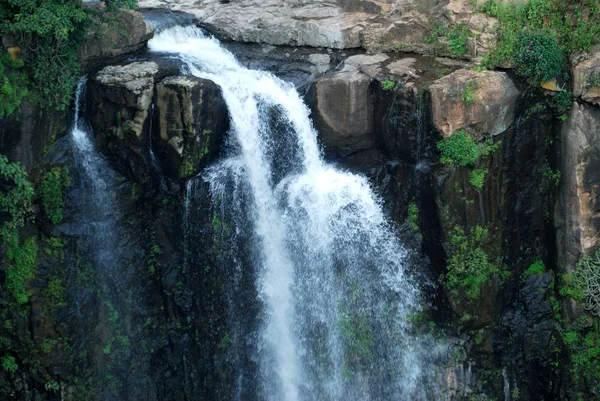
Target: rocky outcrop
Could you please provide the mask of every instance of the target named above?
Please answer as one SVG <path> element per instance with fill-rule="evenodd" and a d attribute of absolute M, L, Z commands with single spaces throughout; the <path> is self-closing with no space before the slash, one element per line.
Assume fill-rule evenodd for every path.
<path fill-rule="evenodd" d="M 139 50 L 145 47 L 147 43 L 154 35 L 154 29 L 152 25 L 144 21 L 142 15 L 138 12 L 130 10 L 120 10 L 117 15 L 108 22 L 100 23 L 96 29 L 88 32 L 88 36 L 87 41 L 78 49 L 78 55 L 83 71 L 89 71 L 102 65 L 110 62 L 119 57 Z M 87 8 L 102 8 L 103 5 L 91 3 L 84 3 Z"/>
<path fill-rule="evenodd" d="M 211 81 L 190 76 L 172 76 L 164 79 L 156 87 L 157 98 L 156 105 L 158 136 L 161 143 L 160 148 L 166 152 L 167 156 L 166 171 L 176 178 L 188 178 L 195 175 L 215 158 L 228 126 L 227 108 L 217 85 Z"/>
<path fill-rule="evenodd" d="M 432 99 L 432 108 L 434 125 L 441 132 L 444 137 L 449 137 L 454 132 L 460 129 L 467 129 L 479 136 L 485 133 L 493 136 L 502 133 L 513 123 L 516 113 L 517 100 L 520 93 L 512 79 L 505 72 L 491 71 L 478 72 L 471 70 L 461 69 L 438 80 L 430 87 Z"/>
<path fill-rule="evenodd" d="M 391 3 L 387 1 L 369 0 L 319 1 L 313 0 L 289 3 L 278 0 L 257 1 L 253 0 L 242 0 L 224 4 L 219 2 L 184 0 L 173 2 L 165 0 L 141 0 L 140 7 L 155 8 L 159 7 L 191 13 L 203 24 L 211 26 L 222 38 L 238 41 L 284 45 L 323 47 L 339 49 L 363 47 L 369 49 L 377 49 L 388 45 L 409 48 L 429 48 L 423 41 L 429 29 L 429 16 L 441 17 L 442 11 L 441 6 L 428 7 L 424 9 L 411 1 L 402 1 Z"/>
<path fill-rule="evenodd" d="M 559 264 L 567 270 L 573 269 L 577 261 L 583 256 L 591 253 L 600 246 L 600 166 L 598 162 L 600 158 L 600 133 L 598 129 L 600 118 L 600 108 L 583 103 L 574 102 L 568 118 L 561 129 L 561 159 L 560 163 L 561 179 L 561 186 L 558 195 L 556 214 L 557 233 Z"/>
<path fill-rule="evenodd" d="M 147 134 L 150 123 L 150 107 L 154 98 L 154 86 L 155 78 L 159 70 L 157 62 L 134 62 L 120 66 L 108 66 L 99 71 L 88 83 L 89 96 L 87 96 L 90 123 L 94 128 L 94 133 L 101 147 L 106 151 L 114 155 L 123 173 L 135 180 L 139 180 L 146 172 L 142 171 L 146 165 L 144 161 L 143 144 L 149 139 Z"/>
<path fill-rule="evenodd" d="M 573 95 L 593 104 L 600 105 L 600 50 L 589 57 L 589 58 L 574 65 L 572 69 L 573 81 Z"/>

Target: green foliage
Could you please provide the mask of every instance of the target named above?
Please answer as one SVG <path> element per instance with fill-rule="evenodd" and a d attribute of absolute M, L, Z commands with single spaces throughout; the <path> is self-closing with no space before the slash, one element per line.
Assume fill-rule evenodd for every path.
<path fill-rule="evenodd" d="M 43 107 L 52 109 L 63 110 L 70 102 L 73 87 L 79 76 L 79 66 L 76 52 L 85 37 L 85 28 L 89 23 L 89 19 L 80 2 L 75 0 L 7 0 L 0 3 L 0 35 L 12 35 L 17 41 L 23 53 L 30 72 L 29 76 L 37 99 Z"/>
<path fill-rule="evenodd" d="M 6 248 L 6 257 L 8 261 L 8 266 L 6 266 L 6 273 L 5 286 L 8 292 L 12 294 L 18 304 L 23 304 L 28 302 L 30 292 L 28 283 L 35 274 L 37 263 L 37 245 L 34 238 L 28 238 L 21 244 L 16 230 L 12 230 L 4 236 L 3 241 Z"/>
<path fill-rule="evenodd" d="M 364 358 L 369 358 L 373 356 L 372 352 L 372 348 L 374 345 L 374 339 L 373 334 L 367 322 L 366 312 L 362 312 L 358 313 L 342 313 L 340 320 L 340 332 L 344 340 L 347 347 L 347 354 L 355 363 Z"/>
<path fill-rule="evenodd" d="M 451 30 L 446 36 L 448 41 L 451 54 L 460 57 L 466 56 L 467 50 L 468 37 L 472 35 L 466 24 L 459 24 L 454 26 Z"/>
<path fill-rule="evenodd" d="M 7 187 L 0 191 L 0 215 L 3 221 L 2 230 L 10 230 L 23 226 L 26 215 L 30 213 L 32 209 L 32 199 L 34 192 L 33 187 L 27 179 L 27 173 L 21 164 L 9 162 L 6 156 L 0 154 L 0 178 L 7 183 Z M 4 235 L 1 231 L 0 235 Z"/>
<path fill-rule="evenodd" d="M 561 295 L 570 297 L 578 301 L 583 301 L 584 308 L 591 314 L 600 318 L 600 249 L 592 256 L 588 256 L 584 257 L 577 263 L 576 268 L 571 272 L 563 276 L 565 284 L 560 290 Z"/>
<path fill-rule="evenodd" d="M 516 3 L 502 3 L 497 0 L 489 0 L 477 8 L 478 10 L 498 19 L 498 43 L 484 58 L 484 63 L 489 66 L 500 66 L 526 64 L 522 68 L 521 73 L 535 82 L 551 78 L 560 71 L 559 66 L 565 55 L 589 49 L 600 40 L 600 7 L 597 0 L 579 0 L 575 1 L 553 0 L 530 0 L 522 4 Z"/>
<path fill-rule="evenodd" d="M 18 366 L 14 357 L 12 356 L 7 355 L 0 358 L 1 365 L 3 369 L 5 372 L 14 373 L 18 370 Z"/>
<path fill-rule="evenodd" d="M 32 207 L 33 188 L 27 179 L 27 173 L 20 163 L 12 163 L 4 156 L 0 154 L 0 185 L 4 184 L 5 188 L 0 193 L 0 215 L 2 223 L 0 227 L 0 237 L 6 260 L 5 273 L 5 288 L 14 298 L 19 305 L 27 302 L 29 295 L 28 282 L 33 276 L 37 263 L 37 245 L 34 238 L 28 238 L 22 244 L 19 238 L 18 229 L 24 225 L 26 216 L 31 213 Z"/>
<path fill-rule="evenodd" d="M 448 261 L 447 272 L 444 282 L 445 286 L 451 291 L 456 294 L 459 290 L 464 292 L 469 301 L 473 301 L 480 298 L 483 286 L 491 282 L 494 277 L 498 276 L 501 272 L 498 267 L 490 262 L 488 256 L 482 247 L 488 236 L 488 231 L 485 227 L 477 226 L 473 227 L 467 235 L 460 226 L 455 226 L 450 235 L 450 242 L 453 248 Z"/>
<path fill-rule="evenodd" d="M 391 91 L 394 89 L 395 85 L 394 81 L 392 81 L 388 79 L 381 81 L 381 88 L 385 91 Z"/>
<path fill-rule="evenodd" d="M 538 85 L 554 78 L 560 74 L 563 68 L 564 58 L 563 54 L 555 38 L 546 34 L 542 34 L 522 33 L 518 42 L 515 55 L 516 69 L 517 73 L 528 80 L 531 84 Z"/>
<path fill-rule="evenodd" d="M 553 170 L 547 163 L 542 167 L 540 169 L 541 174 L 549 180 L 552 185 L 557 186 L 559 185 L 561 177 L 561 172 L 557 170 Z"/>
<path fill-rule="evenodd" d="M 525 279 L 530 276 L 535 274 L 540 275 L 546 272 L 546 267 L 544 263 L 540 260 L 535 261 L 530 267 L 525 270 L 523 274 L 523 278 Z"/>
<path fill-rule="evenodd" d="M 468 105 L 474 103 L 475 99 L 475 97 L 474 90 L 478 88 L 479 87 L 477 81 L 470 81 L 461 95 L 461 99 Z"/>
<path fill-rule="evenodd" d="M 59 110 L 63 110 L 69 105 L 74 87 L 80 74 L 77 50 L 86 38 L 86 31 L 92 24 L 90 13 L 83 8 L 81 0 L 1 0 L 0 5 L 0 36 L 6 36 L 15 39 L 24 57 L 27 74 L 21 68 L 24 64 L 18 60 L 9 62 L 5 55 L 0 55 L 0 117 L 12 114 L 20 104 L 23 98 L 29 94 L 44 108 Z M 105 0 L 107 10 L 113 12 L 120 6 L 127 8 L 137 8 L 137 0 Z"/>
<path fill-rule="evenodd" d="M 59 224 L 63 218 L 63 192 L 71 183 L 68 167 L 54 167 L 45 174 L 42 180 L 40 187 L 41 198 L 45 213 L 48 218 L 53 225 Z"/>
<path fill-rule="evenodd" d="M 597 393 L 600 389 L 600 333 L 586 326 L 586 324 L 581 320 L 563 334 L 563 341 L 569 350 L 570 358 L 570 371 L 575 383 L 580 385 L 584 385 L 589 389 L 589 393 Z"/>
<path fill-rule="evenodd" d="M 572 105 L 573 100 L 573 96 L 571 92 L 567 91 L 562 91 L 556 93 L 552 98 L 551 103 L 550 101 L 551 106 L 554 110 L 559 119 L 563 120 L 563 121 L 567 119 L 567 114 L 570 110 Z"/>
<path fill-rule="evenodd" d="M 54 380 L 50 380 L 46 382 L 44 386 L 47 391 L 58 392 L 60 389 L 60 387 L 58 383 Z"/>
<path fill-rule="evenodd" d="M 418 232 L 419 232 L 420 229 L 419 224 L 419 209 L 415 201 L 414 200 L 409 203 L 408 207 L 407 222 L 409 226 L 413 231 Z"/>
<path fill-rule="evenodd" d="M 450 137 L 442 140 L 437 143 L 437 147 L 441 154 L 441 162 L 444 164 L 455 164 L 459 166 L 474 166 L 480 156 L 479 145 L 461 129 L 451 135 Z"/>
<path fill-rule="evenodd" d="M 578 263 L 573 271 L 563 276 L 563 285 L 559 290 L 560 294 L 580 302 L 583 307 L 593 317 L 583 316 L 569 325 L 563 334 L 563 341 L 569 350 L 570 362 L 569 369 L 574 381 L 580 389 L 585 386 L 587 393 L 600 393 L 600 253 L 600 249 L 591 256 L 584 256 Z M 580 397 L 584 396 L 580 392 Z"/>
<path fill-rule="evenodd" d="M 28 80 L 27 75 L 22 69 L 23 63 L 18 60 L 12 60 L 7 54 L 0 54 L 0 118 L 13 113 L 20 105 L 23 99 L 29 93 L 26 87 Z"/>
<path fill-rule="evenodd" d="M 434 24 L 429 34 L 424 38 L 424 42 L 428 44 L 436 44 L 442 36 L 447 43 L 447 46 L 443 46 L 438 53 L 446 54 L 458 57 L 462 57 L 466 55 L 468 51 L 467 45 L 468 43 L 468 38 L 472 35 L 466 24 L 460 24 L 453 26 L 447 33 L 443 25 L 438 23 L 439 24 Z"/>
<path fill-rule="evenodd" d="M 484 168 L 478 168 L 471 171 L 469 178 L 469 182 L 475 189 L 480 190 L 481 190 L 484 184 L 485 178 L 488 172 L 488 169 Z"/>
<path fill-rule="evenodd" d="M 221 339 L 219 346 L 222 351 L 225 352 L 230 348 L 231 344 L 230 338 L 228 332 L 225 332 Z"/>

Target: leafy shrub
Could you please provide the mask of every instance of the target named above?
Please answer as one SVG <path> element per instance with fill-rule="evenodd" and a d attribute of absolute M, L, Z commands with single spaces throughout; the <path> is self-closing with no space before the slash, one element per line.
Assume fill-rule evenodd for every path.
<path fill-rule="evenodd" d="M 418 232 L 419 230 L 419 209 L 415 201 L 414 200 L 409 203 L 408 207 L 408 211 L 407 220 L 409 226 L 413 231 Z"/>
<path fill-rule="evenodd" d="M 388 79 L 385 80 L 381 82 L 381 86 L 384 91 L 391 91 L 394 89 L 395 85 L 396 84 L 392 81 Z"/>
<path fill-rule="evenodd" d="M 7 372 L 12 373 L 16 372 L 18 368 L 18 366 L 14 357 L 12 356 L 4 356 L 0 359 L 3 370 Z"/>
<path fill-rule="evenodd" d="M 0 54 L 0 118 L 6 115 L 11 115 L 15 109 L 19 107 L 23 98 L 29 93 L 26 87 L 27 81 L 27 75 L 22 69 L 23 63 L 18 60 L 13 60 L 5 54 Z"/>
<path fill-rule="evenodd" d="M 484 63 L 489 66 L 513 64 L 517 65 L 521 62 L 516 56 L 523 47 L 522 43 L 523 37 L 542 35 L 548 43 L 546 50 L 551 51 L 548 55 L 553 58 L 552 64 L 556 63 L 558 54 L 549 39 L 554 40 L 563 55 L 590 49 L 600 40 L 600 3 L 596 0 L 581 0 L 575 1 L 553 0 L 530 0 L 522 4 L 509 2 L 504 4 L 497 0 L 488 0 L 478 7 L 478 10 L 498 19 L 497 36 L 499 40 L 496 46 L 484 56 Z M 542 70 L 551 71 L 546 65 Z"/>
<path fill-rule="evenodd" d="M 474 166 L 480 155 L 479 147 L 475 140 L 466 134 L 463 130 L 459 130 L 451 135 L 450 137 L 442 140 L 437 143 L 437 147 L 441 154 L 441 162 L 444 164 L 455 164 L 459 166 Z"/>
<path fill-rule="evenodd" d="M 6 256 L 9 263 L 6 269 L 5 288 L 11 293 L 18 304 L 23 304 L 28 302 L 30 292 L 28 283 L 33 277 L 35 273 L 37 264 L 37 245 L 34 238 L 28 238 L 21 244 L 16 230 L 13 230 L 3 236 L 4 243 L 6 247 Z"/>
<path fill-rule="evenodd" d="M 517 50 L 515 54 L 516 70 L 518 74 L 526 78 L 531 84 L 539 84 L 550 80 L 560 74 L 562 70 L 564 61 L 563 54 L 555 38 L 546 34 L 540 34 L 522 33 L 519 40 Z"/>
<path fill-rule="evenodd" d="M 27 179 L 27 173 L 21 164 L 9 162 L 6 156 L 0 154 L 0 186 L 4 180 L 5 186 L 0 192 L 0 216 L 4 214 L 2 229 L 14 229 L 23 225 L 25 217 L 32 210 L 32 199 L 34 192 L 33 187 Z"/>
<path fill-rule="evenodd" d="M 541 260 L 537 260 L 528 268 L 524 271 L 523 276 L 523 278 L 526 278 L 530 276 L 535 274 L 539 275 L 543 274 L 546 270 L 546 266 L 545 265 Z"/>
<path fill-rule="evenodd" d="M 576 267 L 572 272 L 568 273 L 564 276 L 565 285 L 560 290 L 561 295 L 570 297 L 578 301 L 584 301 L 584 308 L 591 314 L 595 316 L 600 316 L 600 249 L 592 256 L 588 256 L 584 257 L 577 263 Z"/>
<path fill-rule="evenodd" d="M 480 190 L 481 190 L 484 184 L 485 178 L 488 172 L 489 171 L 485 168 L 479 168 L 472 171 L 471 172 L 469 178 L 469 182 L 475 189 Z"/>
<path fill-rule="evenodd" d="M 468 37 L 472 35 L 466 24 L 459 24 L 454 26 L 450 32 L 446 36 L 449 46 L 451 54 L 460 57 L 465 56 L 468 50 L 467 47 Z"/>
<path fill-rule="evenodd" d="M 484 242 L 488 236 L 488 231 L 485 227 L 477 226 L 473 227 L 467 235 L 460 226 L 455 226 L 450 235 L 450 242 L 453 248 L 448 260 L 447 273 L 445 277 L 445 286 L 451 291 L 456 294 L 459 290 L 463 291 L 469 301 L 474 301 L 480 297 L 483 286 L 491 281 L 493 277 L 501 273 L 497 265 L 490 263 L 488 256 L 482 247 Z"/>
<path fill-rule="evenodd" d="M 470 81 L 461 95 L 461 99 L 468 105 L 472 104 L 475 100 L 475 96 L 473 91 L 479 87 L 477 81 Z"/>
<path fill-rule="evenodd" d="M 556 115 L 562 120 L 566 120 L 567 114 L 570 110 L 572 105 L 573 97 L 572 93 L 568 91 L 562 91 L 556 93 L 553 97 L 551 101 L 551 106 L 555 111 Z"/>
<path fill-rule="evenodd" d="M 67 168 L 58 167 L 54 167 L 45 174 L 42 180 L 40 187 L 41 196 L 45 214 L 53 225 L 59 224 L 63 218 L 63 191 L 71 184 L 69 173 Z"/>
<path fill-rule="evenodd" d="M 74 86 L 80 74 L 77 50 L 86 38 L 86 30 L 92 25 L 89 12 L 83 8 L 81 0 L 0 0 L 0 36 L 9 36 L 14 37 L 22 51 L 29 76 L 20 70 L 20 66 L 9 66 L 11 70 L 6 70 L 6 60 L 0 62 L 0 117 L 11 114 L 20 104 L 24 96 L 30 94 L 43 108 L 64 110 L 70 103 Z M 105 0 L 107 10 L 113 12 L 120 7 L 137 8 L 137 0 Z"/>

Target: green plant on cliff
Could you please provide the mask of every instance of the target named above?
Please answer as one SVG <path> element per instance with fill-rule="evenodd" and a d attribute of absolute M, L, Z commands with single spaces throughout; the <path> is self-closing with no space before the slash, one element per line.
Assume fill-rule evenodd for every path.
<path fill-rule="evenodd" d="M 536 34 L 526 32 L 520 34 L 515 55 L 516 69 L 517 73 L 528 80 L 531 84 L 538 85 L 554 78 L 560 74 L 563 68 L 564 60 L 563 54 L 555 38 L 547 34 L 540 33 Z"/>
<path fill-rule="evenodd" d="M 22 70 L 23 62 L 17 59 L 13 60 L 8 54 L 0 54 L 0 119 L 6 115 L 11 115 L 20 105 L 23 99 L 28 93 L 26 86 L 27 82 L 27 74 Z M 1 47 L 0 52 L 2 52 Z"/>
<path fill-rule="evenodd" d="M 69 104 L 73 87 L 79 75 L 79 67 L 76 51 L 85 36 L 85 29 L 89 21 L 87 13 L 83 10 L 81 2 L 73 0 L 5 0 L 0 3 L 0 36 L 10 36 L 22 51 L 34 92 L 34 96 L 43 107 L 62 110 Z"/>
<path fill-rule="evenodd" d="M 567 114 L 570 110 L 572 105 L 573 100 L 573 96 L 571 92 L 567 91 L 560 91 L 555 94 L 551 99 L 550 104 L 555 113 L 556 116 L 563 121 L 567 119 Z"/>
<path fill-rule="evenodd" d="M 588 256 L 584 257 L 577 263 L 576 267 L 572 272 L 568 273 L 564 276 L 565 285 L 561 289 L 561 295 L 570 297 L 578 301 L 582 301 L 585 309 L 593 316 L 600 317 L 600 249 L 592 256 Z"/>
<path fill-rule="evenodd" d="M 0 37 L 6 37 L 14 46 L 14 59 L 8 59 L 3 53 L 0 57 L 0 117 L 12 114 L 28 94 L 44 108 L 62 110 L 66 108 L 70 103 L 74 86 L 80 75 L 77 51 L 85 39 L 87 30 L 92 24 L 91 14 L 98 15 L 98 11 L 89 11 L 82 6 L 81 0 L 0 0 Z M 137 8 L 137 0 L 105 0 L 106 10 L 115 11 L 120 7 Z"/>
<path fill-rule="evenodd" d="M 420 231 L 419 222 L 419 209 L 414 199 L 409 203 L 407 211 L 407 222 L 409 227 L 414 231 L 418 233 Z"/>
<path fill-rule="evenodd" d="M 583 257 L 577 264 L 573 271 L 562 276 L 564 284 L 560 289 L 560 294 L 578 301 L 589 315 L 585 315 L 569 324 L 563 335 L 563 340 L 569 349 L 570 363 L 570 372 L 576 384 L 587 389 L 586 393 L 600 393 L 600 250 L 597 250 L 594 255 Z"/>
<path fill-rule="evenodd" d="M 495 47 L 484 56 L 484 64 L 491 66 L 501 66 L 514 65 L 521 69 L 520 73 L 534 82 L 551 78 L 560 70 L 559 65 L 566 55 L 589 49 L 600 40 L 600 3 L 596 0 L 577 0 L 573 1 L 555 0 L 529 0 L 524 3 L 502 2 L 495 0 L 489 0 L 477 7 L 478 10 L 498 19 L 497 35 L 498 41 Z"/>
<path fill-rule="evenodd" d="M 473 81 L 468 82 L 468 83 L 461 95 L 461 99 L 468 105 L 472 104 L 475 100 L 475 97 L 474 90 L 479 88 L 478 82 L 473 80 Z"/>
<path fill-rule="evenodd" d="M 467 25 L 463 24 L 460 24 L 453 26 L 451 30 L 446 34 L 446 36 L 451 54 L 458 57 L 462 57 L 466 55 L 468 51 L 467 45 L 468 43 L 468 39 L 471 35 L 471 31 L 469 30 Z"/>
<path fill-rule="evenodd" d="M 483 249 L 484 242 L 488 237 L 488 229 L 480 226 L 476 226 L 471 228 L 467 234 L 461 226 L 454 226 L 450 234 L 450 241 L 452 250 L 448 259 L 447 272 L 444 279 L 444 284 L 452 293 L 457 294 L 462 290 L 466 296 L 468 301 L 473 301 L 480 298 L 483 287 L 491 282 L 494 277 L 498 277 L 501 272 L 498 266 L 490 262 L 487 254 Z"/>
<path fill-rule="evenodd" d="M 27 303 L 29 295 L 28 281 L 33 277 L 37 263 L 37 244 L 33 238 L 29 238 L 21 242 L 18 229 L 24 225 L 26 217 L 32 210 L 33 187 L 27 179 L 27 174 L 23 166 L 18 163 L 11 163 L 4 155 L 0 155 L 0 204 L 0 220 L 2 224 L 0 228 L 0 238 L 5 257 L 5 276 L 4 289 L 13 296 L 14 300 L 19 304 Z"/>
<path fill-rule="evenodd" d="M 18 370 L 18 366 L 14 357 L 9 355 L 7 355 L 0 358 L 0 360 L 2 368 L 5 372 L 14 373 Z"/>
<path fill-rule="evenodd" d="M 485 178 L 488 172 L 488 169 L 484 168 L 478 168 L 471 171 L 469 178 L 469 182 L 475 189 L 480 190 L 482 189 L 484 184 Z"/>
<path fill-rule="evenodd" d="M 44 176 L 39 188 L 44 209 L 46 215 L 52 224 L 55 225 L 59 224 L 63 218 L 63 192 L 71 183 L 68 169 L 65 167 L 52 167 Z"/>
<path fill-rule="evenodd" d="M 394 89 L 395 85 L 394 81 L 392 81 L 388 79 L 381 81 L 381 88 L 385 91 L 391 91 Z"/>
<path fill-rule="evenodd" d="M 479 146 L 475 140 L 474 140 L 462 130 L 459 130 L 451 135 L 450 137 L 442 140 L 437 143 L 437 148 L 441 153 L 441 157 L 440 161 L 444 164 L 455 164 L 459 166 L 474 166 L 476 163 L 480 155 Z"/>

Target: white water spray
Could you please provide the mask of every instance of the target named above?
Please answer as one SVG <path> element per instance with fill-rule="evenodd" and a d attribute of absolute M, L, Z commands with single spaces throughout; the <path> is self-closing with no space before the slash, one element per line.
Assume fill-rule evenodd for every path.
<path fill-rule="evenodd" d="M 318 400 L 387 400 L 418 399 L 416 387 L 422 373 L 417 341 L 408 334 L 407 315 L 415 310 L 419 293 L 405 272 L 405 251 L 383 213 L 381 206 L 364 177 L 339 170 L 323 162 L 308 109 L 293 86 L 266 72 L 246 69 L 214 39 L 205 37 L 196 27 L 177 27 L 159 33 L 149 44 L 151 51 L 176 54 L 194 76 L 214 81 L 221 89 L 229 111 L 234 145 L 229 158 L 208 169 L 205 175 L 211 186 L 213 196 L 227 193 L 226 179 L 236 182 L 235 191 L 242 187 L 248 188 L 252 205 L 237 203 L 234 195 L 230 210 L 250 209 L 245 218 L 250 219 L 258 249 L 254 264 L 258 272 L 257 291 L 264 306 L 265 317 L 256 351 L 260 358 L 262 398 L 275 401 Z"/>

